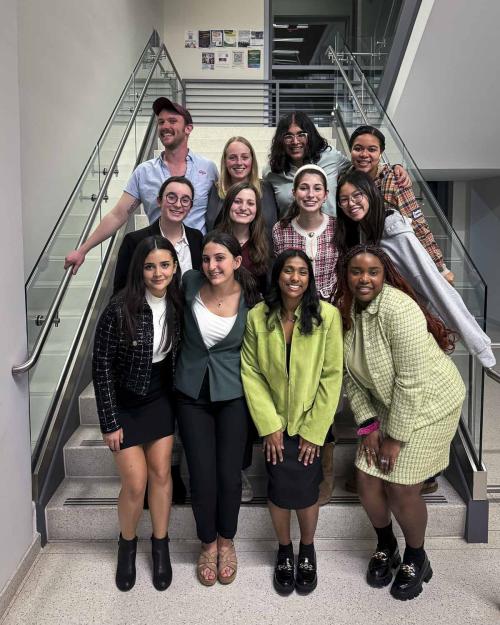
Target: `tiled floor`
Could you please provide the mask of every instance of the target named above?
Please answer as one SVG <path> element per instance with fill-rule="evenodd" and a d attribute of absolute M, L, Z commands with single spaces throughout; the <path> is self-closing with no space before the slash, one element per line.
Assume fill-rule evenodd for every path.
<path fill-rule="evenodd" d="M 174 577 L 172 585 L 165 593 L 156 592 L 150 581 L 150 561 L 147 541 L 139 544 L 137 585 L 128 593 L 121 593 L 114 587 L 115 544 L 110 542 L 78 543 L 52 543 L 43 550 L 3 619 L 0 625 L 41 625 L 52 624 L 77 625 L 234 624 L 280 624 L 403 625 L 494 625 L 500 622 L 500 532 L 492 532 L 489 545 L 468 545 L 458 539 L 428 539 L 427 546 L 435 576 L 416 600 L 398 603 L 389 596 L 388 589 L 376 590 L 366 586 L 364 572 L 372 544 L 367 541 L 326 541 L 318 546 L 319 586 L 309 597 L 292 596 L 283 598 L 274 593 L 271 583 L 274 544 L 239 541 L 239 576 L 231 586 L 202 587 L 195 578 L 194 568 L 197 546 L 191 543 L 172 544 Z"/>

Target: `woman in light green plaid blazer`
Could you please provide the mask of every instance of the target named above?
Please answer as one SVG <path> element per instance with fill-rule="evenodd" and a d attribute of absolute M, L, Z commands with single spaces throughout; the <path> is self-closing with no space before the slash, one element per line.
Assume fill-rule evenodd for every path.
<path fill-rule="evenodd" d="M 465 392 L 459 372 L 446 353 L 453 349 L 455 337 L 440 320 L 419 305 L 411 288 L 397 271 L 385 251 L 373 246 L 356 246 L 346 254 L 339 273 L 337 300 L 344 322 L 344 359 L 346 374 L 346 390 L 358 426 L 361 439 L 356 465 L 359 497 L 378 535 L 378 546 L 368 565 L 367 582 L 379 588 L 392 582 L 392 569 L 399 567 L 400 559 L 397 542 L 392 531 L 391 512 L 399 523 L 406 541 L 403 563 L 392 585 L 391 594 L 397 599 L 411 599 L 422 591 L 422 582 L 430 580 L 433 571 L 423 548 L 428 511 L 420 492 L 423 480 L 441 471 L 448 465 L 450 444 L 457 427 Z"/>

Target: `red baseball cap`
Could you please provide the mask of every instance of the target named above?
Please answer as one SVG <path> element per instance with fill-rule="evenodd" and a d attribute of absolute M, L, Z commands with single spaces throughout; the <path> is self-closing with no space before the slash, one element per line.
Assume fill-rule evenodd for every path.
<path fill-rule="evenodd" d="M 165 97 L 158 97 L 153 103 L 152 107 L 154 112 L 157 116 L 164 110 L 171 111 L 183 117 L 185 121 L 186 125 L 193 125 L 193 121 L 191 115 L 188 110 L 179 104 Z"/>

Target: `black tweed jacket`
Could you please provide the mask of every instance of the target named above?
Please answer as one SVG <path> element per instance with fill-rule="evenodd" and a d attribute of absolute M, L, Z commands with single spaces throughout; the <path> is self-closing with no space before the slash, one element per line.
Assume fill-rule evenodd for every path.
<path fill-rule="evenodd" d="M 145 395 L 149 389 L 152 367 L 154 331 L 152 310 L 145 300 L 142 312 L 138 315 L 135 339 L 131 341 L 126 329 L 123 301 L 120 296 L 112 299 L 103 312 L 98 322 L 95 335 L 92 365 L 92 373 L 101 431 L 106 434 L 120 429 L 119 414 L 119 407 L 117 403 L 116 392 L 118 388 L 123 388 L 140 395 Z M 180 336 L 179 323 L 172 303 L 167 301 L 167 318 L 168 330 L 167 343 L 172 343 L 172 347 L 167 356 L 175 362 Z"/>

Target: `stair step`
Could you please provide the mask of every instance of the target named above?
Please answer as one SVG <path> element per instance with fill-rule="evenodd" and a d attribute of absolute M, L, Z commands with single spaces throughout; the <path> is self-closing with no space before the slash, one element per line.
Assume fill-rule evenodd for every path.
<path fill-rule="evenodd" d="M 49 541 L 60 540 L 92 540 L 115 539 L 119 532 L 116 505 L 119 489 L 119 478 L 102 478 L 98 480 L 81 478 L 65 478 L 46 508 L 46 513 Z M 321 508 L 316 535 L 318 539 L 338 538 L 361 539 L 373 539 L 373 529 L 356 495 L 348 493 L 342 489 L 343 480 L 339 479 L 330 503 Z M 463 537 L 465 517 L 465 506 L 444 478 L 440 478 L 440 488 L 437 493 L 425 497 L 428 504 L 429 517 L 427 537 L 446 536 Z M 238 527 L 238 539 L 274 539 L 274 532 L 265 500 L 265 478 L 251 478 L 256 496 L 253 502 L 241 506 Z M 196 540 L 196 529 L 190 505 L 173 506 L 169 529 L 169 533 L 174 540 Z M 139 524 L 137 534 L 139 538 L 149 538 L 151 534 L 149 513 L 143 512 Z M 293 514 L 292 533 L 294 539 L 299 536 L 297 524 Z"/>

